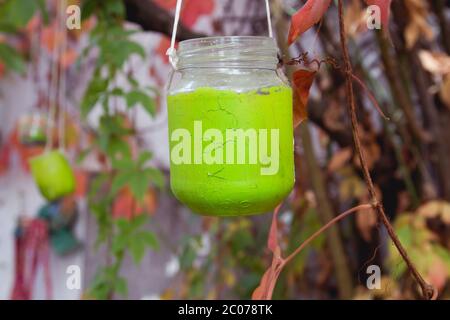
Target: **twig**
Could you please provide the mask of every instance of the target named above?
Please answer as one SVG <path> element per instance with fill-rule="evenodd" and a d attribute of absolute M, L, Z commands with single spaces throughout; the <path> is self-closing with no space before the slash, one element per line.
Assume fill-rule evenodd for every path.
<path fill-rule="evenodd" d="M 331 227 L 335 224 L 349 215 L 355 212 L 362 210 L 370 209 L 374 206 L 370 204 L 363 204 L 348 210 L 334 218 L 318 230 L 307 239 L 292 253 L 285 259 L 284 260 L 283 265 L 287 263 L 297 256 L 307 245 L 318 237 L 318 236 Z"/>
<path fill-rule="evenodd" d="M 280 247 L 275 243 L 269 243 L 268 245 L 273 253 L 273 258 L 271 266 L 264 275 L 258 288 L 253 292 L 253 299 L 267 300 L 271 300 L 278 279 L 282 271 L 288 262 L 289 262 L 299 254 L 304 248 L 321 234 L 341 220 L 351 214 L 361 210 L 372 209 L 376 208 L 371 204 L 363 204 L 348 210 L 334 218 L 328 222 L 304 241 L 297 249 L 286 258 L 283 258 Z M 277 207 L 274 212 L 271 228 L 271 234 L 273 228 L 277 228 L 277 215 L 280 207 Z M 270 237 L 268 241 L 273 240 Z"/>
<path fill-rule="evenodd" d="M 339 23 L 340 39 L 344 62 L 344 70 L 346 78 L 346 86 L 349 112 L 351 117 L 352 129 L 356 151 L 359 157 L 365 180 L 367 184 L 368 190 L 372 200 L 372 204 L 376 211 L 379 218 L 387 229 L 388 233 L 397 249 L 405 262 L 410 272 L 421 288 L 423 297 L 427 299 L 432 299 L 435 294 L 435 289 L 424 280 L 410 259 L 406 251 L 402 245 L 387 217 L 382 204 L 377 197 L 374 186 L 361 145 L 359 134 L 359 130 L 355 104 L 352 78 L 352 68 L 347 47 L 347 43 L 343 15 L 343 5 L 342 0 L 338 0 Z"/>

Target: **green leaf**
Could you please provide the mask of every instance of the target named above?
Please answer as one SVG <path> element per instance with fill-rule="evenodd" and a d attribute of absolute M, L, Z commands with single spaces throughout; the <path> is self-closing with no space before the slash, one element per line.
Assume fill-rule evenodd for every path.
<path fill-rule="evenodd" d="M 129 177 L 129 173 L 127 172 L 118 172 L 120 173 L 116 174 L 113 180 L 111 187 L 111 195 L 114 196 L 123 188 L 128 184 Z"/>
<path fill-rule="evenodd" d="M 155 107 L 153 99 L 150 96 L 143 92 L 138 90 L 135 90 L 128 93 L 127 92 L 126 99 L 128 108 L 132 108 L 139 104 L 145 109 L 147 113 L 154 117 L 155 113 Z"/>
<path fill-rule="evenodd" d="M 138 237 L 133 237 L 135 238 L 130 239 L 129 247 L 130 249 L 130 253 L 133 259 L 135 264 L 139 264 L 142 260 L 145 254 L 145 250 L 146 244 L 142 239 Z"/>
<path fill-rule="evenodd" d="M 4 43 L 0 43 L 0 60 L 3 61 L 7 68 L 8 68 L 17 72 L 21 74 L 24 74 L 26 69 L 25 62 L 19 53 L 12 47 Z"/>
<path fill-rule="evenodd" d="M 81 103 L 81 112 L 84 118 L 89 114 L 104 93 L 107 89 L 109 82 L 107 79 L 103 79 L 98 75 L 94 75 L 94 77 L 89 84 L 87 88 L 83 99 Z"/>
<path fill-rule="evenodd" d="M 129 178 L 129 184 L 134 197 L 139 201 L 141 201 L 144 197 L 147 190 L 148 190 L 149 184 L 148 178 L 143 174 L 139 172 L 134 172 L 136 173 L 131 174 Z"/>
<path fill-rule="evenodd" d="M 115 255 L 121 252 L 127 247 L 128 241 L 128 235 L 126 234 L 122 234 L 113 238 L 113 241 L 111 246 L 111 250 L 113 253 Z"/>
<path fill-rule="evenodd" d="M 98 5 L 99 0 L 84 0 L 82 5 L 81 12 L 81 19 L 84 20 L 88 18 L 92 15 L 93 15 Z"/>
<path fill-rule="evenodd" d="M 139 215 L 131 220 L 131 229 L 136 230 L 144 226 L 148 220 L 148 216 L 144 215 Z"/>
<path fill-rule="evenodd" d="M 118 294 L 126 297 L 128 294 L 128 286 L 127 282 L 125 278 L 120 277 L 118 278 L 117 278 L 114 285 L 115 289 L 115 290 Z"/>
<path fill-rule="evenodd" d="M 25 27 L 31 19 L 39 7 L 38 1 L 22 0 L 7 0 L 0 3 L 0 21 L 6 24 L 9 24 L 19 29 Z"/>
<path fill-rule="evenodd" d="M 144 172 L 146 176 L 150 181 L 153 185 L 161 189 L 163 189 L 165 185 L 165 178 L 162 172 L 159 170 L 155 168 L 146 168 Z"/>
<path fill-rule="evenodd" d="M 159 244 L 157 239 L 153 232 L 146 231 L 142 231 L 139 235 L 138 233 L 138 237 L 141 237 L 146 245 L 151 248 L 154 249 L 159 249 Z"/>
<path fill-rule="evenodd" d="M 153 154 L 152 153 L 148 151 L 143 151 L 139 156 L 137 166 L 140 168 L 148 161 L 152 159 L 153 158 Z"/>

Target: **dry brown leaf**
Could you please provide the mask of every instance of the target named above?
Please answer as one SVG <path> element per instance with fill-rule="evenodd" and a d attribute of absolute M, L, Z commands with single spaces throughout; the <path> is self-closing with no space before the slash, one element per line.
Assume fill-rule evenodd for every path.
<path fill-rule="evenodd" d="M 334 154 L 330 161 L 328 165 L 328 172 L 334 172 L 340 169 L 346 165 L 351 158 L 353 153 L 353 151 L 351 147 L 347 147 L 340 150 Z"/>
<path fill-rule="evenodd" d="M 433 52 L 425 50 L 420 50 L 418 55 L 422 65 L 424 69 L 433 74 L 438 75 L 445 75 L 450 73 L 450 56 L 442 53 L 437 52 Z"/>
<path fill-rule="evenodd" d="M 350 4 L 346 7 L 344 18 L 344 24 L 346 27 L 346 32 L 349 36 L 353 37 L 365 29 L 366 13 L 361 4 L 360 0 L 352 0 Z"/>
<path fill-rule="evenodd" d="M 361 210 L 356 213 L 356 225 L 359 231 L 362 238 L 367 242 L 371 241 L 372 235 L 372 229 L 376 226 L 377 222 L 377 216 L 373 209 L 364 209 L 366 210 Z"/>
<path fill-rule="evenodd" d="M 432 201 L 428 202 L 417 209 L 417 214 L 426 218 L 430 218 L 439 217 L 445 222 L 449 224 L 450 224 L 450 203 L 443 201 L 435 200 L 437 201 Z"/>
<path fill-rule="evenodd" d="M 434 34 L 433 30 L 431 26 L 427 21 L 428 13 L 428 6 L 426 1 L 422 0 L 409 0 L 404 2 L 409 15 L 409 22 L 405 29 L 404 34 L 407 48 L 412 48 L 421 36 L 425 37 L 427 40 L 431 40 L 434 38 Z"/>
<path fill-rule="evenodd" d="M 310 90 L 315 78 L 317 72 L 305 69 L 301 69 L 294 72 L 292 84 L 293 84 L 293 125 L 295 129 L 301 122 L 307 118 L 307 105 L 309 97 Z"/>
<path fill-rule="evenodd" d="M 450 110 L 450 74 L 447 74 L 444 78 L 441 86 L 439 94 L 441 99 Z"/>

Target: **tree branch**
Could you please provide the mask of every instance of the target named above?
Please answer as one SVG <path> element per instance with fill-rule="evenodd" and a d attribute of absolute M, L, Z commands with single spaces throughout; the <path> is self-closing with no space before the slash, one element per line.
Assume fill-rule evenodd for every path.
<path fill-rule="evenodd" d="M 367 164 L 364 153 L 363 153 L 359 136 L 359 131 L 354 95 L 352 75 L 352 67 L 347 47 L 347 43 L 343 15 L 343 4 L 342 0 L 338 0 L 339 22 L 341 48 L 345 65 L 344 70 L 346 77 L 346 87 L 348 103 L 348 107 L 351 119 L 355 148 L 360 160 L 365 180 L 367 184 L 369 193 L 372 199 L 372 203 L 377 213 L 379 218 L 386 228 L 394 244 L 407 265 L 410 272 L 421 288 L 424 298 L 428 299 L 432 299 L 435 293 L 435 289 L 431 285 L 427 284 L 410 259 L 406 251 L 397 236 L 385 213 L 382 203 L 378 200 L 375 189 Z"/>

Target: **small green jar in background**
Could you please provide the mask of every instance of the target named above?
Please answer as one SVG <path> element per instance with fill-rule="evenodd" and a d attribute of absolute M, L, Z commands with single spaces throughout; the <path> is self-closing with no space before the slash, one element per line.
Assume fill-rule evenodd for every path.
<path fill-rule="evenodd" d="M 33 177 L 42 195 L 49 201 L 53 201 L 70 194 L 74 192 L 75 188 L 75 179 L 73 171 L 66 157 L 59 151 L 51 151 L 35 157 L 30 160 L 30 164 Z"/>
<path fill-rule="evenodd" d="M 263 213 L 273 210 L 290 192 L 294 184 L 294 161 L 292 115 L 292 89 L 277 73 L 277 47 L 274 39 L 267 37 L 211 37 L 180 42 L 178 70 L 172 76 L 168 91 L 169 136 L 171 153 L 171 187 L 176 197 L 196 213 L 214 216 L 236 216 Z"/>

